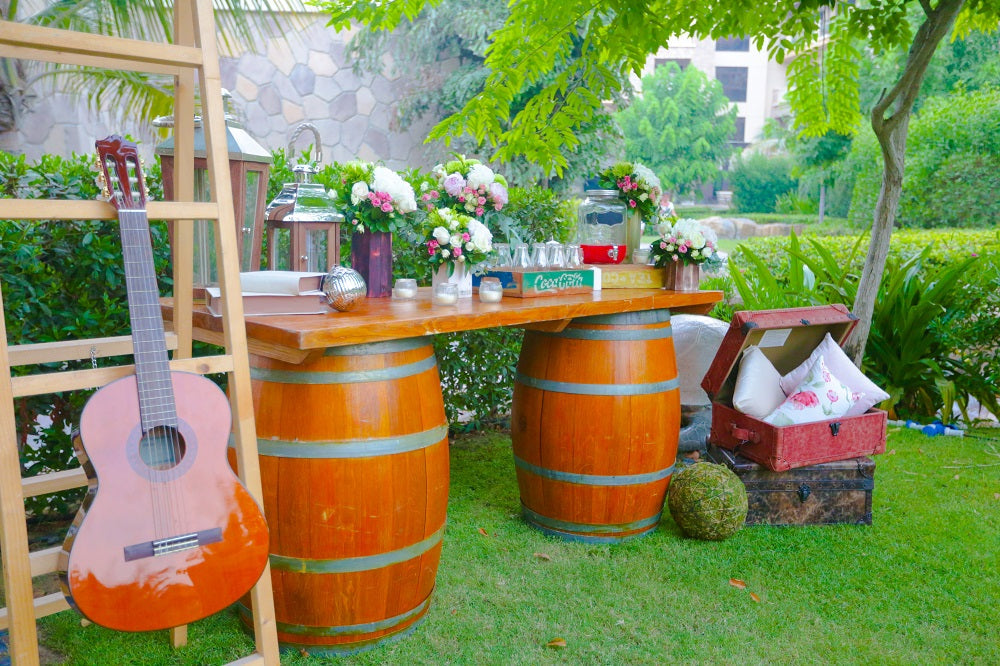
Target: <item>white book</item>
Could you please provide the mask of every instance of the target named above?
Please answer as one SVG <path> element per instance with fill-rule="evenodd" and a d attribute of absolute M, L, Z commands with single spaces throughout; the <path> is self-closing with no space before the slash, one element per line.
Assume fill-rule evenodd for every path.
<path fill-rule="evenodd" d="M 326 274 L 318 272 L 272 270 L 240 272 L 240 280 L 241 290 L 245 293 L 251 292 L 258 293 L 283 294 L 296 295 L 322 289 L 322 281 Z"/>
<path fill-rule="evenodd" d="M 325 314 L 332 311 L 325 301 L 325 295 L 320 289 L 296 294 L 265 293 L 257 292 L 246 292 L 242 294 L 244 316 L 259 315 Z M 206 307 L 213 316 L 221 316 L 223 308 L 220 289 L 213 287 L 206 287 Z"/>

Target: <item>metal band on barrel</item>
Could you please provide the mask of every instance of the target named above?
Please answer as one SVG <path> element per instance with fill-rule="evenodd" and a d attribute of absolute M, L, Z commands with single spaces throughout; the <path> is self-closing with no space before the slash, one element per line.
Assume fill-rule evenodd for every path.
<path fill-rule="evenodd" d="M 537 513 L 522 504 L 522 513 L 528 521 L 553 530 L 584 533 L 609 532 L 607 536 L 614 537 L 616 533 L 620 534 L 629 533 L 654 527 L 659 523 L 661 516 L 660 511 L 650 517 L 629 523 L 600 525 L 570 522 L 554 519 Z"/>
<path fill-rule="evenodd" d="M 629 312 L 576 318 L 572 320 L 572 324 L 596 324 L 619 325 L 643 325 L 670 322 L 670 311 L 666 309 Z"/>
<path fill-rule="evenodd" d="M 424 337 L 408 338 L 378 342 L 349 345 L 327 348 L 324 355 L 329 356 L 339 356 L 370 355 L 409 351 L 432 344 L 429 335 Z"/>
<path fill-rule="evenodd" d="M 251 368 L 251 379 L 275 383 L 294 384 L 338 384 L 372 382 L 398 379 L 419 374 L 436 366 L 436 358 L 432 353 L 429 357 L 415 362 L 388 368 L 345 372 L 323 371 L 292 371 L 262 368 Z"/>
<path fill-rule="evenodd" d="M 526 461 L 515 455 L 514 460 L 516 467 L 530 472 L 542 477 L 554 480 L 583 485 L 602 486 L 617 486 L 636 485 L 655 482 L 668 478 L 674 471 L 674 465 L 662 470 L 647 473 L 628 475 L 596 475 L 573 473 L 543 468 Z"/>
<path fill-rule="evenodd" d="M 431 597 L 430 595 L 414 608 L 401 614 L 373 622 L 350 625 L 332 626 L 320 626 L 302 625 L 280 622 L 275 623 L 278 631 L 282 633 L 315 636 L 336 636 L 350 634 L 365 634 L 392 628 L 419 614 L 429 606 Z M 250 609 L 240 602 L 239 611 L 247 617 L 250 613 Z M 352 644 L 345 644 L 341 646 L 331 646 L 317 645 L 313 647 L 325 649 L 332 647 L 352 648 Z"/>
<path fill-rule="evenodd" d="M 581 395 L 608 396 L 625 396 L 650 394 L 671 391 L 679 388 L 679 380 L 675 378 L 661 382 L 637 384 L 588 384 L 576 382 L 563 382 L 527 376 L 518 371 L 515 374 L 515 381 L 525 386 L 541 390 L 562 393 Z"/>
<path fill-rule="evenodd" d="M 257 446 L 259 455 L 288 458 L 315 459 L 344 459 L 396 454 L 414 451 L 429 447 L 446 440 L 448 432 L 448 425 L 440 425 L 428 430 L 393 437 L 324 441 L 291 441 L 258 437 Z"/>
<path fill-rule="evenodd" d="M 569 327 L 560 332 L 554 333 L 543 333 L 541 334 L 560 338 L 605 341 L 643 341 L 665 339 L 673 337 L 670 325 L 662 328 L 642 329 L 590 329 Z"/>
<path fill-rule="evenodd" d="M 269 555 L 269 563 L 274 570 L 308 574 L 328 574 L 360 572 L 378 569 L 419 557 L 441 543 L 444 529 L 444 526 L 425 539 L 404 548 L 375 555 L 323 560 L 317 559 L 293 557 L 274 554 Z"/>

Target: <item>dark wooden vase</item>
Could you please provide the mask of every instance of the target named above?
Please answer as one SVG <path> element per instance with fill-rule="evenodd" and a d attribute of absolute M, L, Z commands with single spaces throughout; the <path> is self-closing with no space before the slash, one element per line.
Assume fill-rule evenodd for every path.
<path fill-rule="evenodd" d="M 392 232 L 378 232 L 368 231 L 364 233 L 353 232 L 351 246 L 351 267 L 363 277 L 367 286 L 367 297 L 372 298 L 388 297 L 391 293 L 392 269 Z"/>

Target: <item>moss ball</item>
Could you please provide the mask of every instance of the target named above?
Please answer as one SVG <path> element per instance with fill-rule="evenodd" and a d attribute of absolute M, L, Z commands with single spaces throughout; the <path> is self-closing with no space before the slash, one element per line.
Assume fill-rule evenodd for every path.
<path fill-rule="evenodd" d="M 686 536 L 708 540 L 723 540 L 737 532 L 745 522 L 748 509 L 748 501 L 745 486 L 736 474 L 724 465 L 704 462 L 693 465 L 674 475 L 669 485 L 668 502 L 670 514 Z"/>

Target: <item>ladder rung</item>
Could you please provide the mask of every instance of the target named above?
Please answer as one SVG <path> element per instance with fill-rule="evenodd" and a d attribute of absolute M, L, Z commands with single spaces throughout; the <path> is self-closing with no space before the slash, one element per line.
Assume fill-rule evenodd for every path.
<path fill-rule="evenodd" d="M 133 364 L 114 367 L 79 370 L 11 377 L 10 381 L 14 398 L 46 394 L 63 391 L 82 390 L 104 386 L 112 381 L 135 373 Z M 234 367 L 233 358 L 228 355 L 220 355 L 170 360 L 170 369 L 203 374 L 230 372 Z"/>
<path fill-rule="evenodd" d="M 8 347 L 10 366 L 19 366 L 75 360 L 86 360 L 90 358 L 92 349 L 94 358 L 103 358 L 121 355 L 130 355 L 134 352 L 131 335 L 110 337 L 18 345 Z M 177 348 L 177 335 L 169 331 L 165 336 L 166 349 L 172 350 Z"/>
<path fill-rule="evenodd" d="M 116 69 L 127 69 L 138 68 L 140 63 L 158 68 L 200 67 L 203 62 L 201 49 L 194 47 L 122 38 L 26 24 L 8 21 L 0 21 L 0 53 L 9 56 L 4 47 L 33 49 L 38 52 L 38 59 L 61 64 L 80 64 L 80 56 L 102 59 L 106 67 Z"/>
<path fill-rule="evenodd" d="M 61 592 L 57 592 L 35 599 L 34 604 L 35 617 L 40 618 L 71 608 Z M 0 608 L 0 630 L 5 630 L 9 628 L 8 608 Z"/>
<path fill-rule="evenodd" d="M 43 550 L 32 552 L 29 557 L 31 565 L 31 575 L 34 577 L 57 571 L 59 554 L 62 549 L 62 546 L 54 546 Z"/>
<path fill-rule="evenodd" d="M 31 497 L 82 487 L 88 485 L 88 479 L 84 471 L 80 466 L 76 468 L 29 477 L 22 478 L 22 490 L 24 497 Z"/>
<path fill-rule="evenodd" d="M 107 220 L 118 220 L 117 210 L 107 202 L 92 200 L 52 200 L 0 199 L 0 219 L 23 220 L 43 220 L 47 219 L 78 220 L 102 219 Z M 214 202 L 191 202 L 151 201 L 147 203 L 147 218 L 154 220 L 184 220 L 203 219 L 214 220 L 219 218 L 218 204 Z"/>

